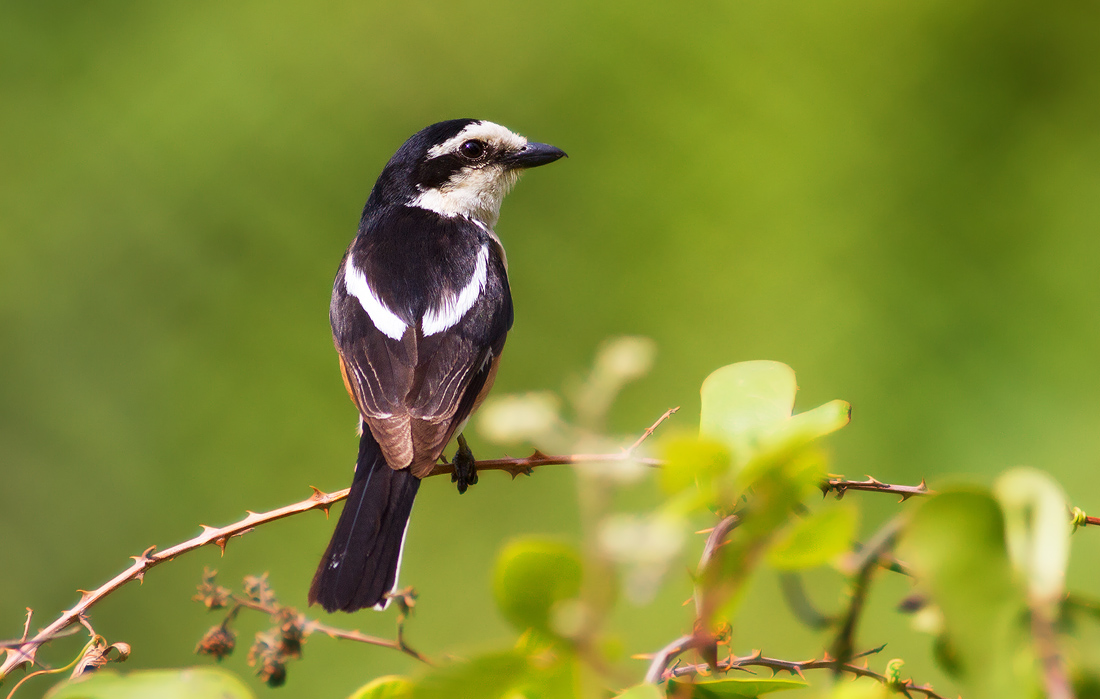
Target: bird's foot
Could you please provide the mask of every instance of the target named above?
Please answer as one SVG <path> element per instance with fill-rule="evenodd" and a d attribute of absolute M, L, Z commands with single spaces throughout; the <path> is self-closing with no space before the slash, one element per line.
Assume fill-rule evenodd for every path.
<path fill-rule="evenodd" d="M 476 460 L 464 437 L 460 434 L 457 439 L 459 446 L 452 461 L 454 468 L 451 481 L 457 483 L 457 488 L 460 494 L 465 493 L 468 487 L 477 483 L 478 479 L 476 468 Z"/>

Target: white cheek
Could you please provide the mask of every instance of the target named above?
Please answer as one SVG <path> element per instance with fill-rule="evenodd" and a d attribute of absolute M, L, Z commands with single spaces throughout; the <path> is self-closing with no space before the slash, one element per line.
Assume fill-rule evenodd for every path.
<path fill-rule="evenodd" d="M 421 193 L 410 201 L 410 205 L 430 210 L 447 217 L 464 216 L 474 219 L 490 227 L 496 223 L 503 198 L 519 178 L 520 171 L 505 169 L 499 166 L 479 168 L 467 168 L 454 176 L 440 188 L 434 188 Z"/>

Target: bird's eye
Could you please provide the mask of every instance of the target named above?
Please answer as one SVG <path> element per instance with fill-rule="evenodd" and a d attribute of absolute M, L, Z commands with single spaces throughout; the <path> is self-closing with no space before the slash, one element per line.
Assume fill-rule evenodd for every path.
<path fill-rule="evenodd" d="M 473 139 L 463 142 L 459 148 L 461 155 L 472 160 L 481 157 L 485 151 L 485 145 L 482 141 Z"/>

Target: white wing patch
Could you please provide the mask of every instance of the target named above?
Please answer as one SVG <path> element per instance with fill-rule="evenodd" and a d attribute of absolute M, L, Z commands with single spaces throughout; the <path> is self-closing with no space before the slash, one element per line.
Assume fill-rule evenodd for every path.
<path fill-rule="evenodd" d="M 345 266 L 345 285 L 348 293 L 357 298 L 363 308 L 377 329 L 385 335 L 396 340 L 400 340 L 408 325 L 397 316 L 375 295 L 363 273 L 353 265 L 353 256 L 349 254 Z"/>
<path fill-rule="evenodd" d="M 459 322 L 462 318 L 472 307 L 481 293 L 487 281 L 488 246 L 483 244 L 478 254 L 474 271 L 470 280 L 458 294 L 449 294 L 444 296 L 437 308 L 431 309 L 424 314 L 422 321 L 422 330 L 425 337 L 447 330 Z"/>

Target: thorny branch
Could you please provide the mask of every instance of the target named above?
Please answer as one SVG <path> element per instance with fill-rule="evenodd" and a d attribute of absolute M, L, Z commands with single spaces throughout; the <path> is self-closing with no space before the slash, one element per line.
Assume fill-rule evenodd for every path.
<path fill-rule="evenodd" d="M 255 667 L 259 678 L 273 688 L 280 686 L 286 681 L 288 665 L 291 660 L 301 658 L 303 644 L 316 631 L 331 637 L 392 648 L 430 665 L 430 661 L 410 647 L 404 640 L 404 624 L 416 602 L 416 595 L 411 587 L 390 593 L 389 598 L 400 610 L 397 620 L 397 640 L 393 641 L 331 626 L 309 618 L 293 607 L 280 604 L 267 579 L 267 574 L 245 577 L 241 596 L 216 583 L 217 570 L 206 568 L 193 600 L 200 602 L 210 610 L 229 609 L 222 621 L 208 630 L 195 649 L 195 653 L 208 655 L 220 660 L 235 651 L 237 635 L 231 626 L 241 609 L 249 609 L 267 614 L 274 624 L 267 631 L 258 633 L 248 652 L 248 665 Z"/>
<path fill-rule="evenodd" d="M 142 582 L 147 571 L 181 555 L 211 544 L 219 546 L 224 553 L 228 540 L 248 533 L 258 526 L 311 510 L 328 511 L 331 506 L 347 498 L 350 489 L 326 493 L 312 486 L 313 494 L 305 500 L 283 507 L 260 513 L 249 511 L 246 517 L 232 524 L 219 528 L 202 525 L 202 534 L 159 552 L 152 545 L 140 555 L 132 557 L 135 563 L 93 591 L 77 590 L 82 595 L 77 604 L 64 612 L 53 622 L 29 640 L 26 636 L 14 647 L 0 649 L 6 656 L 0 667 L 0 682 L 14 670 L 28 664 L 34 664 L 36 654 L 41 645 L 57 637 L 59 633 L 76 623 L 96 604 L 128 582 L 136 580 Z M 619 453 L 549 456 L 537 451 L 529 458 L 477 461 L 477 470 L 506 470 L 514 476 L 540 466 L 589 462 L 610 462 L 630 460 L 653 466 L 660 466 L 660 461 L 632 456 L 638 447 L 660 424 L 677 411 L 678 407 L 668 410 L 649 427 L 639 439 Z M 358 641 L 398 649 L 403 645 L 399 640 L 369 638 Z M 453 473 L 453 466 L 447 462 L 436 466 L 429 476 Z"/>
<path fill-rule="evenodd" d="M 910 679 L 893 683 L 885 676 L 872 671 L 869 667 L 847 663 L 839 664 L 827 654 L 820 660 L 790 661 L 763 656 L 759 650 L 755 650 L 749 655 L 740 657 L 732 655 L 718 663 L 717 669 L 724 672 L 737 669 L 746 671 L 748 667 L 764 667 L 776 672 L 784 671 L 803 678 L 803 671 L 821 669 L 838 669 L 844 673 L 850 673 L 858 677 L 872 678 L 907 695 L 914 692 L 923 694 L 928 698 L 939 698 L 943 697 L 934 692 L 931 684 L 917 685 Z M 676 666 L 666 671 L 660 680 L 688 675 L 704 675 L 709 672 L 706 664 L 689 664 Z M 859 655 L 858 658 L 881 651 L 881 647 Z"/>
<path fill-rule="evenodd" d="M 853 568 L 855 573 L 848 610 L 842 621 L 833 644 L 832 653 L 834 660 L 834 675 L 839 677 L 845 664 L 850 661 L 855 641 L 855 631 L 868 591 L 871 577 L 878 567 L 879 558 L 892 548 L 904 522 L 901 517 L 896 517 L 879 530 L 872 541 L 859 553 L 859 559 Z"/>
<path fill-rule="evenodd" d="M 666 420 L 680 409 L 674 406 L 664 413 L 629 447 L 618 453 L 596 454 L 547 455 L 536 449 L 528 458 L 505 458 L 490 460 L 480 460 L 476 462 L 476 471 L 495 470 L 507 471 L 514 478 L 521 474 L 529 475 L 536 467 L 559 465 L 570 465 L 589 462 L 613 462 L 630 461 L 647 466 L 656 467 L 663 466 L 664 462 L 658 459 L 632 456 L 638 447 Z M 441 460 L 428 475 L 432 476 L 450 474 L 454 471 L 453 463 Z"/>
<path fill-rule="evenodd" d="M 189 552 L 214 543 L 224 551 L 229 540 L 252 531 L 255 527 L 297 514 L 313 510 L 328 511 L 332 505 L 346 499 L 350 489 L 326 493 L 312 486 L 313 494 L 305 500 L 265 512 L 247 511 L 248 515 L 241 520 L 220 528 L 203 525 L 200 535 L 159 552 L 152 545 L 139 556 L 131 557 L 135 563 L 93 591 L 77 590 L 82 595 L 77 604 L 31 638 L 26 633 L 18 642 L 0 644 L 0 651 L 6 655 L 0 667 L 0 682 L 15 669 L 35 662 L 35 656 L 41 645 L 59 637 L 74 624 L 81 620 L 94 605 L 130 581 L 143 581 L 145 573 L 151 568 Z M 507 458 L 476 461 L 477 470 L 502 470 L 512 475 L 529 474 L 537 467 L 598 462 L 630 461 L 652 467 L 663 467 L 663 460 L 646 457 L 635 457 L 634 452 L 664 421 L 677 411 L 677 407 L 668 410 L 629 447 L 618 453 L 596 454 L 547 455 L 537 449 L 527 458 Z M 902 501 L 915 496 L 934 494 L 923 481 L 915 486 L 883 483 L 868 475 L 867 481 L 851 481 L 835 475 L 831 475 L 819 485 L 823 494 L 836 493 L 838 498 L 851 490 L 899 495 Z M 1080 508 L 1072 508 L 1074 528 L 1100 525 L 1100 517 L 1088 516 Z M 453 464 L 443 461 L 435 466 L 429 476 L 453 474 Z M 398 649 L 400 641 L 371 638 L 358 640 Z M 665 648 L 671 652 L 674 643 Z"/>

